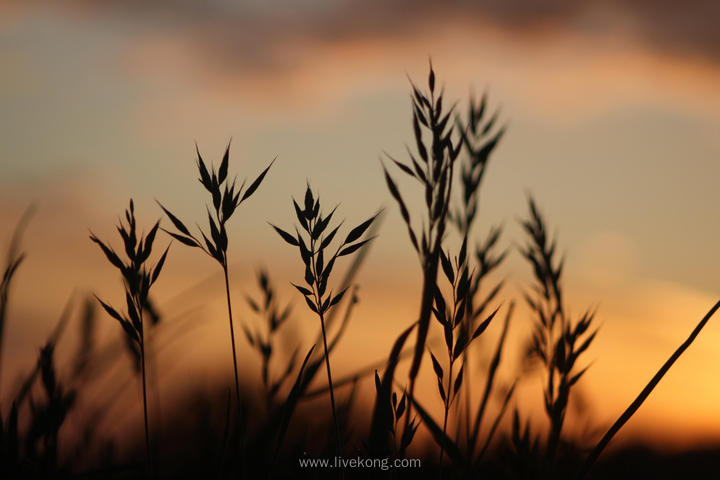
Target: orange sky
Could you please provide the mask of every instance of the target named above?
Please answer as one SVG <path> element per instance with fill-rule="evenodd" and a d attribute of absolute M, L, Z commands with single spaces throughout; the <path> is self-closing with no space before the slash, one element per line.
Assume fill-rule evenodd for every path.
<path fill-rule="evenodd" d="M 407 75 L 423 79 L 429 54 L 450 97 L 464 99 L 470 89 L 489 91 L 492 104 L 501 108 L 509 130 L 492 161 L 484 187 L 478 236 L 503 221 L 507 247 L 524 241 L 515 220 L 525 214 L 525 193 L 533 192 L 567 253 L 566 288 L 573 313 L 597 304 L 601 331 L 587 358 L 594 363 L 582 384 L 597 423 L 604 426 L 626 405 L 717 298 L 720 266 L 716 179 L 720 177 L 720 66 L 705 19 L 713 4 L 693 1 L 697 13 L 673 22 L 673 6 L 664 2 L 649 16 L 638 1 L 625 9 L 612 2 L 588 2 L 593 7 L 579 10 L 569 2 L 551 2 L 555 9 L 509 12 L 492 2 L 477 10 L 455 1 L 442 16 L 422 1 L 410 16 L 372 1 L 363 15 L 351 16 L 353 2 L 280 3 L 276 11 L 250 1 L 231 11 L 210 8 L 121 6 L 115 3 L 7 3 L 0 8 L 0 235 L 4 243 L 27 204 L 38 207 L 24 242 L 30 257 L 18 276 L 6 334 L 4 386 L 29 363 L 71 292 L 93 292 L 115 300 L 120 282 L 87 238 L 89 228 L 105 239 L 113 237 L 113 224 L 132 195 L 145 224 L 160 216 L 155 197 L 186 218 L 203 218 L 205 208 L 192 163 L 195 140 L 207 157 L 217 159 L 232 136 L 231 171 L 251 178 L 277 155 L 278 160 L 263 186 L 231 226 L 234 289 L 239 306 L 259 264 L 269 267 L 285 299 L 295 296 L 286 282 L 301 276 L 295 256 L 264 223 L 292 224 L 291 195 L 301 195 L 307 178 L 328 203 L 338 202 L 349 223 L 364 219 L 381 205 L 392 207 L 360 278 L 362 297 L 350 334 L 336 356 L 338 372 L 384 357 L 398 332 L 414 318 L 419 287 L 418 268 L 400 219 L 384 186 L 377 155 L 384 150 L 401 157 L 410 131 Z M 625 438 L 653 431 L 653 438 L 691 441 L 720 436 L 719 325 L 713 321 L 623 432 Z M 176 245 L 156 292 L 169 317 L 196 306 L 200 325 L 159 357 L 169 370 L 163 381 L 171 391 L 190 373 L 228 366 L 220 278 L 179 304 L 171 299 L 214 271 L 214 264 Z M 518 295 L 530 280 L 528 267 L 513 253 L 500 274 L 508 279 L 507 298 Z M 511 326 L 512 343 L 522 342 L 531 322 L 522 308 Z M 522 406 L 539 403 L 539 381 L 527 380 L 518 396 Z M 312 317 L 297 313 L 305 342 L 314 336 Z M 518 353 L 508 348 L 505 376 L 513 376 Z M 106 318 L 103 339 L 115 339 L 120 331 Z"/>

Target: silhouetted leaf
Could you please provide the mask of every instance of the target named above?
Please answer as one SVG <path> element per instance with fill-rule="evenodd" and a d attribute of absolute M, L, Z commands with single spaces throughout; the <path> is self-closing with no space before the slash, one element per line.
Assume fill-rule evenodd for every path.
<path fill-rule="evenodd" d="M 422 135 L 418 121 L 417 117 L 414 114 L 413 119 L 413 124 L 414 134 L 416 141 L 416 145 L 421 159 L 427 164 L 429 160 L 427 150 L 423 142 Z"/>
<path fill-rule="evenodd" d="M 305 265 L 309 267 L 312 255 L 310 251 L 307 247 L 304 241 L 297 231 L 297 239 L 301 257 Z"/>
<path fill-rule="evenodd" d="M 257 189 L 263 180 L 265 176 L 274 163 L 276 159 L 273 160 L 248 188 L 245 192 L 240 201 L 241 203 L 252 195 Z"/>
<path fill-rule="evenodd" d="M 311 265 L 307 265 L 305 271 L 305 280 L 308 285 L 312 285 L 315 281 L 315 277 L 310 266 Z"/>
<path fill-rule="evenodd" d="M 415 327 L 415 323 L 400 334 L 393 346 L 382 379 L 380 392 L 376 397 L 370 431 L 369 443 L 368 444 L 372 452 L 381 454 L 386 453 L 387 445 L 387 432 L 391 431 L 393 420 L 391 411 L 389 411 L 391 390 L 395 371 L 400 358 L 400 354 L 408 336 Z"/>
<path fill-rule="evenodd" d="M 293 236 L 287 232 L 272 224 L 270 224 L 281 237 L 289 244 L 293 246 L 299 246 L 298 240 Z"/>
<path fill-rule="evenodd" d="M 306 301 L 306 302 L 312 311 L 316 313 L 319 313 L 318 308 L 312 300 L 307 297 L 304 297 Z"/>
<path fill-rule="evenodd" d="M 365 244 L 372 240 L 372 238 L 366 240 L 353 245 L 351 245 L 341 250 L 338 256 L 343 256 L 348 255 L 354 252 L 360 248 Z"/>
<path fill-rule="evenodd" d="M 483 333 L 489 325 L 492 320 L 500 308 L 498 307 L 495 311 L 486 318 L 476 329 L 472 336 L 473 340 Z"/>
<path fill-rule="evenodd" d="M 152 276 L 152 283 L 154 283 L 157 279 L 162 269 L 170 247 L 168 244 L 168 246 L 156 265 L 153 271 Z"/>
<path fill-rule="evenodd" d="M 460 329 L 460 333 L 456 341 L 455 346 L 453 352 L 453 359 L 457 359 L 462 353 L 468 345 L 469 341 L 467 330 L 463 328 L 464 329 Z"/>
<path fill-rule="evenodd" d="M 198 145 L 196 143 L 196 150 L 198 159 L 197 163 L 200 175 L 200 181 L 205 187 L 208 191 L 212 191 L 212 182 L 208 171 L 206 167 L 199 151 Z"/>
<path fill-rule="evenodd" d="M 224 182 L 227 177 L 229 160 L 229 154 L 230 142 L 229 142 L 224 153 L 221 164 L 219 168 L 218 175 L 218 183 L 221 184 Z"/>
<path fill-rule="evenodd" d="M 301 208 L 297 203 L 293 197 L 293 204 L 296 214 L 296 216 L 301 225 L 305 231 L 308 231 L 308 227 L 307 218 L 306 218 L 304 213 Z"/>
<path fill-rule="evenodd" d="M 122 316 L 114 309 L 99 298 L 96 295 L 95 297 L 108 314 L 117 320 L 122 323 L 124 320 Z"/>
<path fill-rule="evenodd" d="M 210 255 L 221 263 L 222 263 L 222 252 L 218 251 L 214 244 L 208 239 L 204 232 L 201 231 L 201 234 L 205 242 L 207 248 Z"/>
<path fill-rule="evenodd" d="M 256 312 L 260 314 L 261 310 L 258 304 L 251 297 L 247 296 L 246 295 L 246 300 L 251 309 Z"/>
<path fill-rule="evenodd" d="M 464 369 L 464 364 L 463 364 L 455 380 L 454 385 L 453 394 L 453 398 L 456 396 L 461 387 L 463 381 Z"/>
<path fill-rule="evenodd" d="M 397 187 L 385 168 L 383 167 L 387 184 L 391 194 L 398 204 L 401 212 L 402 217 L 405 222 L 410 230 L 411 236 L 414 239 L 414 235 L 410 227 L 410 220 L 408 211 L 402 198 Z M 415 239 L 413 242 L 417 250 L 417 242 Z"/>
<path fill-rule="evenodd" d="M 107 258 L 113 265 L 122 270 L 125 266 L 117 255 L 111 248 L 107 246 L 93 234 L 91 234 L 90 239 L 97 244 L 101 249 Z"/>
<path fill-rule="evenodd" d="M 358 226 L 353 229 L 348 235 L 345 240 L 344 244 L 348 244 L 353 242 L 360 238 L 367 229 L 372 223 L 375 219 L 377 215 L 375 215 Z"/>
<path fill-rule="evenodd" d="M 397 408 L 396 413 L 397 418 L 401 417 L 405 411 L 406 405 L 406 395 L 403 391 L 403 394 L 401 398 Z"/>
<path fill-rule="evenodd" d="M 441 265 L 446 276 L 450 284 L 454 284 L 455 278 L 454 272 L 450 260 L 442 249 L 440 249 L 440 255 Z"/>
<path fill-rule="evenodd" d="M 152 246 L 160 223 L 158 220 L 154 225 L 149 232 L 145 238 L 144 245 L 142 249 L 142 255 L 140 260 L 144 262 L 149 256 L 152 250 Z"/>
<path fill-rule="evenodd" d="M 439 380 L 443 380 L 444 373 L 442 368 L 439 362 L 432 352 L 430 352 L 431 357 L 434 371 L 435 371 L 436 376 Z"/>
<path fill-rule="evenodd" d="M 329 305 L 330 306 L 332 306 L 338 303 L 342 298 L 348 289 L 350 287 L 348 287 L 344 289 L 333 298 Z"/>
<path fill-rule="evenodd" d="M 467 461 L 462 454 L 460 449 L 457 444 L 444 433 L 442 428 L 437 424 L 427 412 L 425 408 L 421 406 L 413 396 L 408 395 L 409 400 L 411 401 L 423 422 L 427 426 L 435 441 L 439 445 L 443 446 L 444 450 L 456 465 L 461 468 L 467 467 Z"/>
<path fill-rule="evenodd" d="M 568 385 L 572 386 L 573 385 L 582 377 L 587 370 L 588 370 L 589 366 L 583 369 L 578 373 L 576 375 L 572 376 L 568 382 Z"/>
<path fill-rule="evenodd" d="M 192 247 L 197 247 L 199 248 L 200 246 L 194 239 L 177 234 L 163 229 L 163 230 L 177 240 L 185 245 Z"/>
<path fill-rule="evenodd" d="M 297 290 L 301 293 L 306 296 L 308 296 L 312 295 L 312 292 L 308 289 L 304 287 L 291 283 Z"/>
<path fill-rule="evenodd" d="M 441 380 L 439 379 L 437 379 L 437 384 L 439 393 L 444 403 L 447 399 L 444 386 Z"/>
<path fill-rule="evenodd" d="M 392 158 L 390 159 L 404 172 L 413 178 L 416 178 L 416 174 L 407 166 Z"/>
<path fill-rule="evenodd" d="M 308 219 L 312 218 L 312 213 L 314 200 L 311 189 L 309 184 L 307 184 L 304 200 L 304 213 L 306 218 Z"/>
<path fill-rule="evenodd" d="M 320 248 L 320 250 L 323 250 L 329 246 L 338 230 L 341 226 L 339 225 L 334 229 L 326 236 L 324 238 L 321 243 Z"/>
<path fill-rule="evenodd" d="M 280 448 L 285 435 L 287 431 L 292 414 L 297 403 L 300 398 L 300 386 L 301 386 L 307 364 L 314 350 L 315 346 L 313 345 L 308 352 L 300 368 L 298 375 L 288 396 L 281 408 L 283 414 L 283 418 L 279 430 L 276 450 Z"/>
<path fill-rule="evenodd" d="M 190 233 L 186 226 L 174 215 L 168 210 L 159 202 L 157 202 L 162 209 L 177 229 L 184 234 L 190 237 Z"/>
<path fill-rule="evenodd" d="M 317 239 L 324 232 L 328 225 L 333 215 L 337 208 L 336 206 L 326 217 L 317 222 L 314 229 L 312 233 L 313 237 Z"/>

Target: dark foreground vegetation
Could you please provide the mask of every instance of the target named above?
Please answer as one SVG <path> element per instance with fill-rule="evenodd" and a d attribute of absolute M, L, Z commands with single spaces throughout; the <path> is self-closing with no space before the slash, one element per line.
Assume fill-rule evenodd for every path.
<path fill-rule="evenodd" d="M 308 184 L 302 199 L 288 199 L 297 223 L 293 226 L 271 224 L 281 242 L 296 250 L 304 275 L 290 280 L 317 323 L 317 341 L 288 350 L 280 340 L 286 324 L 294 321 L 289 299 L 279 299 L 270 272 L 259 272 L 257 292 L 231 292 L 229 277 L 248 273 L 230 271 L 229 253 L 239 239 L 229 238 L 226 226 L 235 213 L 250 205 L 273 163 L 248 182 L 239 182 L 229 174 L 230 144 L 217 167 L 197 153 L 199 180 L 208 195 L 207 226 L 203 229 L 174 215 L 171 207 L 160 204 L 168 228 L 137 226 L 132 200 L 118 229 L 120 243 L 90 236 L 123 280 L 125 303 L 113 306 L 102 300 L 107 291 L 83 304 L 71 298 L 54 331 L 41 347 L 36 364 L 12 390 L 0 392 L 0 478 L 417 478 L 701 478 L 720 470 L 717 450 L 665 455 L 634 447 L 601 457 L 603 451 L 701 331 L 720 305 L 713 306 L 688 337 L 649 381 L 612 426 L 591 448 L 568 435 L 564 428 L 574 390 L 588 368 L 587 356 L 597 332 L 594 310 L 574 316 L 567 311 L 563 283 L 563 261 L 556 238 L 532 197 L 522 223 L 525 239 L 514 239 L 518 252 L 501 249 L 502 228 L 492 227 L 485 238 L 476 238 L 480 191 L 491 154 L 505 133 L 497 112 L 490 114 L 486 98 L 472 99 L 463 110 L 446 100 L 431 67 L 425 88 L 411 84 L 413 145 L 401 160 L 387 155 L 382 159 L 385 181 L 407 230 L 409 247 L 417 254 L 423 285 L 417 296 L 418 313 L 396 336 L 389 354 L 341 379 L 333 373 L 332 352 L 340 347 L 357 299 L 356 273 L 379 231 L 380 212 L 373 212 L 349 225 Z M 162 270 L 176 248 L 191 248 L 208 256 L 223 273 L 233 378 L 213 392 L 198 392 L 162 405 L 171 428 L 155 429 L 148 386 L 148 352 L 184 325 L 164 319 L 152 302 L 151 286 L 162 281 Z M 517 379 L 499 378 L 508 330 L 514 318 L 515 302 L 492 275 L 510 253 L 523 256 L 535 279 L 522 299 L 533 316 L 520 327 L 528 329 L 524 359 L 543 380 L 543 389 L 536 394 L 548 421 L 532 425 L 513 400 Z M 122 458 L 114 454 L 112 443 L 94 427 L 112 405 L 114 396 L 78 412 L 78 401 L 118 358 L 130 356 L 134 377 L 142 389 L 143 428 L 137 435 L 136 448 Z M 0 286 L 0 362 L 7 307 L 15 274 L 25 258 L 20 245 L 24 219 L 12 239 Z M 80 326 L 79 347 L 70 366 L 57 367 L 54 349 L 76 317 Z M 236 350 L 243 348 L 255 351 L 261 366 L 259 385 L 245 385 Z M 94 334 L 97 319 L 119 323 L 123 345 L 97 346 Z M 432 374 L 437 399 L 418 397 L 416 387 L 422 368 Z M 233 317 L 233 303 L 246 302 L 257 318 L 240 321 Z M 324 468 L 303 463 L 318 459 L 361 464 L 353 468 Z M 372 403 L 357 398 L 360 382 L 374 385 Z M 412 191 L 400 191 L 398 175 L 407 175 L 418 187 Z M 71 415 L 75 418 L 72 442 L 62 434 Z M 434 416 L 428 405 L 442 403 L 442 415 Z M 488 363 L 478 361 L 484 348 Z M 492 325 L 496 334 L 483 340 Z"/>

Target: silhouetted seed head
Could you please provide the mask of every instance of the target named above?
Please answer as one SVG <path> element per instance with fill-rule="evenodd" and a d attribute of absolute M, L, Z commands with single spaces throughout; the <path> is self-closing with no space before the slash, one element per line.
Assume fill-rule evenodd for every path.
<path fill-rule="evenodd" d="M 123 314 L 98 298 L 99 303 L 108 314 L 120 323 L 128 338 L 133 342 L 139 343 L 143 341 L 143 325 L 141 319 L 142 312 L 148 309 L 150 288 L 157 280 L 162 270 L 169 250 L 169 245 L 164 251 L 155 265 L 150 267 L 147 262 L 152 252 L 154 242 L 159 225 L 159 221 L 153 226 L 147 235 L 137 235 L 133 201 L 130 199 L 130 205 L 125 214 L 126 223 L 120 222 L 117 229 L 123 241 L 126 260 L 122 260 L 115 250 L 91 233 L 90 239 L 99 246 L 108 261 L 119 270 L 124 280 L 126 304 L 125 314 Z"/>
<path fill-rule="evenodd" d="M 347 288 L 333 295 L 332 290 L 328 291 L 329 278 L 337 259 L 355 253 L 373 239 L 360 239 L 377 217 L 377 214 L 350 230 L 345 239 L 337 245 L 333 253 L 331 247 L 342 222 L 331 229 L 330 224 L 337 207 L 334 207 L 326 216 L 322 213 L 320 200 L 314 196 L 308 183 L 304 196 L 303 209 L 294 198 L 293 206 L 300 228 L 295 227 L 295 235 L 274 225 L 270 224 L 286 243 L 298 249 L 302 261 L 305 267 L 304 286 L 292 284 L 302 294 L 309 308 L 314 312 L 322 315 L 343 298 Z"/>
<path fill-rule="evenodd" d="M 236 191 L 236 177 L 231 183 L 228 179 L 230 141 L 227 146 L 218 169 L 212 165 L 208 167 L 202 157 L 196 144 L 197 160 L 197 165 L 199 173 L 199 181 L 210 195 L 213 210 L 207 205 L 208 229 L 208 234 L 198 226 L 199 236 L 193 235 L 184 223 L 161 204 L 157 202 L 173 224 L 177 232 L 165 230 L 171 236 L 187 246 L 199 248 L 223 266 L 227 266 L 227 257 L 228 239 L 226 224 L 232 217 L 238 206 L 251 197 L 257 190 L 275 161 L 275 159 L 261 172 L 244 191 L 245 179 Z"/>

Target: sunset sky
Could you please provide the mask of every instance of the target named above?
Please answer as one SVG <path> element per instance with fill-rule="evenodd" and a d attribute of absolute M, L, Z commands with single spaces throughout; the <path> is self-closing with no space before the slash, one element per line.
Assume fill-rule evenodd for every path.
<path fill-rule="evenodd" d="M 335 358 L 340 374 L 384 358 L 397 334 L 415 318 L 420 290 L 419 268 L 401 219 L 386 188 L 379 159 L 383 150 L 402 159 L 411 136 L 409 77 L 424 84 L 430 57 L 441 83 L 464 111 L 468 95 L 486 92 L 508 129 L 491 162 L 482 191 L 478 238 L 494 224 L 504 224 L 503 245 L 512 248 L 526 242 L 516 220 L 526 215 L 528 193 L 535 197 L 567 257 L 565 285 L 573 314 L 597 306 L 600 332 L 586 359 L 594 364 L 581 384 L 595 423 L 604 427 L 628 404 L 720 295 L 720 188 L 720 3 L 713 1 L 450 1 L 292 0 L 127 2 L 110 0 L 53 2 L 6 0 L 0 4 L 0 244 L 6 246 L 17 221 L 30 203 L 37 207 L 23 242 L 29 257 L 17 277 L 6 330 L 2 382 L 6 387 L 28 367 L 70 294 L 94 293 L 114 301 L 120 299 L 120 279 L 88 239 L 89 230 L 116 244 L 114 224 L 132 196 L 145 226 L 161 216 L 157 198 L 183 218 L 203 220 L 205 195 L 197 181 L 194 160 L 195 141 L 207 160 L 218 161 L 231 137 L 230 173 L 252 178 L 277 156 L 265 183 L 230 223 L 233 290 L 241 320 L 252 322 L 242 294 L 254 290 L 254 271 L 267 265 L 284 299 L 295 299 L 299 336 L 310 343 L 317 327 L 287 282 L 301 278 L 300 261 L 265 222 L 290 228 L 293 218 L 290 196 L 301 196 L 308 180 L 328 207 L 340 202 L 340 214 L 356 225 L 382 206 L 388 207 L 380 234 L 358 280 L 361 298 L 350 330 Z M 206 369 L 228 374 L 229 354 L 220 273 L 210 260 L 175 243 L 157 288 L 157 301 L 169 320 L 195 308 L 192 333 L 180 338 L 160 356 L 158 369 L 169 391 Z M 653 437 L 656 442 L 720 440 L 720 320 L 711 323 L 618 438 Z M 504 300 L 520 297 L 531 280 L 529 268 L 514 250 L 497 278 L 508 278 Z M 510 329 L 514 346 L 530 334 L 531 318 L 520 308 Z M 540 379 L 525 379 L 518 402 L 527 405 L 541 402 Z M 507 382 L 518 372 L 518 350 L 509 347 L 503 372 Z M 103 341 L 119 337 L 120 329 L 103 316 Z M 422 199 L 407 183 L 400 182 L 407 198 Z M 239 338 L 243 358 L 254 358 Z M 494 339 L 498 324 L 487 333 Z"/>

